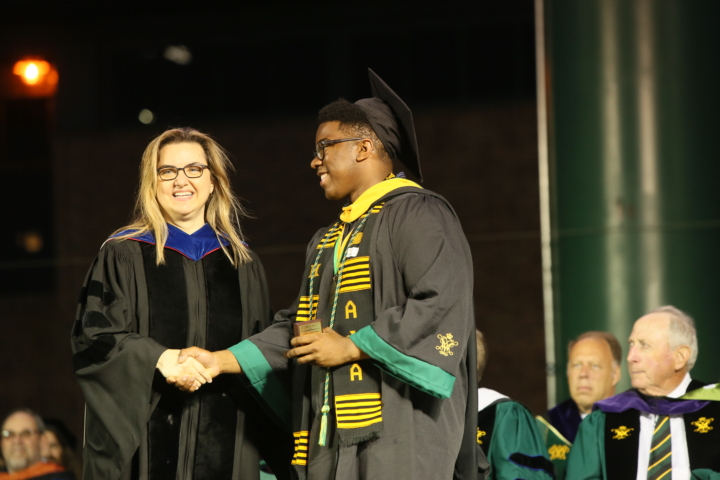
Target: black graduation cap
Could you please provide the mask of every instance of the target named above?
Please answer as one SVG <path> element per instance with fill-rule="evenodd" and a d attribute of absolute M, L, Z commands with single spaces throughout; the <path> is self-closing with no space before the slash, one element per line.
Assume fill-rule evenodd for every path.
<path fill-rule="evenodd" d="M 417 140 L 411 111 L 405 103 L 372 69 L 368 69 L 373 98 L 360 99 L 354 103 L 364 110 L 373 129 L 385 148 L 391 159 L 400 161 L 421 181 L 423 180 L 420 166 Z"/>

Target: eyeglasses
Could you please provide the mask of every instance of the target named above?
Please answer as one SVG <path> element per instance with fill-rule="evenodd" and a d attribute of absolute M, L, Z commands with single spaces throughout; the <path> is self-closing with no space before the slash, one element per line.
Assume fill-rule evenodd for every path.
<path fill-rule="evenodd" d="M 345 138 L 347 139 L 329 140 L 324 140 L 317 143 L 315 147 L 315 151 L 313 152 L 314 156 L 320 160 L 324 160 L 324 151 L 325 147 L 333 145 L 339 143 L 350 141 L 356 141 L 365 140 L 362 138 Z"/>
<path fill-rule="evenodd" d="M 157 169 L 158 174 L 161 180 L 167 181 L 176 179 L 180 170 L 183 171 L 187 178 L 198 178 L 202 176 L 205 169 L 209 169 L 208 165 L 194 164 L 180 168 L 168 166 L 164 166 Z"/>
<path fill-rule="evenodd" d="M 16 437 L 16 436 L 24 440 L 29 438 L 33 435 L 39 433 L 39 431 L 26 429 L 20 432 L 16 432 L 7 430 L 3 430 L 1 433 L 3 440 L 10 440 Z"/>

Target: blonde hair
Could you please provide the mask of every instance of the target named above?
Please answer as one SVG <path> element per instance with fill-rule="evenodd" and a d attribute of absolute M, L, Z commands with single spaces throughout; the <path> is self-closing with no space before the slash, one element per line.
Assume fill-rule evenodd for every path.
<path fill-rule="evenodd" d="M 160 152 L 166 145 L 182 143 L 196 143 L 203 148 L 214 185 L 214 191 L 206 203 L 205 219 L 215 232 L 224 252 L 234 266 L 250 261 L 250 256 L 243 242 L 239 219 L 248 215 L 232 191 L 228 172 L 235 170 L 225 150 L 207 135 L 191 128 L 175 128 L 164 132 L 150 142 L 143 154 L 140 169 L 140 184 L 135 204 L 134 215 L 131 224 L 116 230 L 112 235 L 118 235 L 114 239 L 125 239 L 149 232 L 153 233 L 156 243 L 157 265 L 165 264 L 164 248 L 168 235 L 167 222 L 157 198 L 158 177 L 157 168 Z M 222 239 L 228 242 L 230 251 L 222 243 Z"/>

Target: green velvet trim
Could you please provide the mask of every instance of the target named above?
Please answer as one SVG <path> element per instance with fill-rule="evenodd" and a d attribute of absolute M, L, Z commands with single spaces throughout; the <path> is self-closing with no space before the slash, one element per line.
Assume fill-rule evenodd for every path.
<path fill-rule="evenodd" d="M 349 337 L 356 345 L 360 349 L 376 361 L 378 366 L 386 372 L 418 389 L 436 397 L 444 399 L 450 397 L 452 393 L 455 377 L 438 367 L 424 361 L 405 355 L 397 350 L 377 335 L 370 324 Z"/>
<path fill-rule="evenodd" d="M 289 426 L 291 422 L 291 410 L 290 399 L 285 392 L 280 380 L 275 374 L 264 356 L 256 345 L 247 339 L 228 349 L 235 357 L 251 385 L 271 410 L 283 424 Z"/>
<path fill-rule="evenodd" d="M 708 401 L 720 401 L 720 384 L 713 384 L 687 393 L 679 398 L 683 399 L 687 399 Z"/>
<path fill-rule="evenodd" d="M 691 471 L 691 480 L 716 480 L 720 479 L 720 473 L 713 471 L 709 469 L 698 469 Z"/>

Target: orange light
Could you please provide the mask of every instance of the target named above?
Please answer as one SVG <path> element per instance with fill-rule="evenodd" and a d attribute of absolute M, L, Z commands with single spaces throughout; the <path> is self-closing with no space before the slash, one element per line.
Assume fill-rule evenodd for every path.
<path fill-rule="evenodd" d="M 22 60 L 15 63 L 13 70 L 13 74 L 20 76 L 23 82 L 28 85 L 35 85 L 43 81 L 47 75 L 53 71 L 48 62 L 41 60 Z"/>

